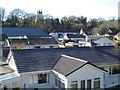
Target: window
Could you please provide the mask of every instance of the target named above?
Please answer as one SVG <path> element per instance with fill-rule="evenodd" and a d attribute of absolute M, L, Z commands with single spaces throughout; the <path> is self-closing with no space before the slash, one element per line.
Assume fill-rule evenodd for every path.
<path fill-rule="evenodd" d="M 112 67 L 112 75 L 116 74 L 120 74 L 120 65 L 115 65 L 117 66 Z"/>
<path fill-rule="evenodd" d="M 71 81 L 71 83 L 77 83 L 77 81 Z"/>
<path fill-rule="evenodd" d="M 41 46 L 35 46 L 35 48 L 41 48 Z"/>
<path fill-rule="evenodd" d="M 14 88 L 11 90 L 20 90 L 20 88 L 18 87 Z"/>
<path fill-rule="evenodd" d="M 109 75 L 112 75 L 112 68 L 109 67 Z"/>
<path fill-rule="evenodd" d="M 73 47 L 78 47 L 78 45 L 73 45 Z"/>
<path fill-rule="evenodd" d="M 100 88 L 100 78 L 95 78 L 94 81 L 94 88 L 96 89 Z"/>
<path fill-rule="evenodd" d="M 109 75 L 120 74 L 120 65 L 115 65 L 117 66 L 113 66 L 109 67 Z"/>
<path fill-rule="evenodd" d="M 10 88 L 10 84 L 5 84 L 4 87 L 4 89 L 8 90 L 6 89 Z"/>
<path fill-rule="evenodd" d="M 53 46 L 50 46 L 50 48 L 53 48 Z"/>
<path fill-rule="evenodd" d="M 12 82 L 12 86 L 13 90 L 19 90 L 20 86 L 20 82 L 14 82 L 13 84 Z"/>
<path fill-rule="evenodd" d="M 77 82 L 76 84 L 71 84 L 71 89 L 72 90 L 72 89 L 77 90 L 78 86 Z"/>
<path fill-rule="evenodd" d="M 49 74 L 48 73 L 46 74 L 39 74 L 29 75 L 28 79 L 29 77 L 29 84 L 33 84 L 37 83 L 35 84 L 48 83 L 49 81 Z"/>
<path fill-rule="evenodd" d="M 36 74 L 32 75 L 29 75 L 28 79 L 29 77 L 29 84 L 31 84 L 38 83 L 38 79 Z"/>
<path fill-rule="evenodd" d="M 59 79 L 55 78 L 55 86 L 58 86 L 58 80 Z"/>
<path fill-rule="evenodd" d="M 61 88 L 63 88 L 64 90 L 65 86 L 64 82 L 61 82 Z"/>
<path fill-rule="evenodd" d="M 1 90 L 2 83 L 1 81 L 0 84 L 0 88 Z"/>
<path fill-rule="evenodd" d="M 91 90 L 91 80 L 89 80 L 91 79 L 87 80 L 87 89 L 90 90 Z"/>
<path fill-rule="evenodd" d="M 63 80 L 57 77 L 55 77 L 55 85 L 59 88 L 60 88 L 64 89 L 65 88 L 65 84 L 64 84 Z"/>
<path fill-rule="evenodd" d="M 81 83 L 81 90 L 85 90 L 85 80 L 82 80 Z"/>
<path fill-rule="evenodd" d="M 38 74 L 38 84 L 44 83 L 48 83 L 48 79 L 49 75 L 47 74 Z"/>
<path fill-rule="evenodd" d="M 58 87 L 61 88 L 61 79 L 59 77 L 58 82 Z"/>
<path fill-rule="evenodd" d="M 71 81 L 72 85 L 71 83 L 71 89 L 77 90 L 78 88 L 78 82 L 76 81 Z"/>

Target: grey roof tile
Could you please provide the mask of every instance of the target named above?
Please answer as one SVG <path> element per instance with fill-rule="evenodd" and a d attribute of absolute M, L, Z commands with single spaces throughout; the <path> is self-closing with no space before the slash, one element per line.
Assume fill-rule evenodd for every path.
<path fill-rule="evenodd" d="M 4 28 L 0 28 L 2 31 L 2 33 L 7 35 L 8 36 L 20 36 L 29 35 L 27 36 L 32 35 L 40 35 L 44 36 L 47 35 L 42 29 L 34 28 L 12 28 L 8 27 L 10 28 L 6 27 L 2 27 Z"/>
<path fill-rule="evenodd" d="M 58 43 L 54 38 L 50 37 L 43 37 L 39 36 L 41 37 L 34 35 L 36 36 L 29 36 L 28 39 L 9 39 L 11 45 L 16 44 L 21 44 L 30 45 L 28 44 L 33 45 L 45 45 L 48 44 L 46 45 L 51 44 L 58 44 Z"/>
<path fill-rule="evenodd" d="M 12 51 L 14 56 L 15 61 L 19 72 L 21 73 L 25 72 L 29 72 L 45 70 L 51 70 L 55 65 L 59 59 L 62 54 L 63 54 L 77 58 L 88 61 L 93 64 L 98 65 L 103 65 L 116 64 L 120 63 L 120 58 L 119 53 L 120 55 L 120 50 L 117 49 L 113 47 L 97 47 L 93 48 L 85 47 L 81 47 L 79 48 L 60 48 L 44 49 L 36 49 L 20 50 L 14 50 Z"/>
<path fill-rule="evenodd" d="M 88 41 L 91 41 L 92 39 L 93 42 L 100 39 L 101 38 L 105 37 L 103 36 L 99 36 L 93 35 L 89 35 L 88 37 Z"/>
<path fill-rule="evenodd" d="M 30 45 L 40 45 L 53 44 L 58 44 L 56 40 L 54 38 L 50 37 L 39 37 L 41 38 L 35 37 L 37 38 L 28 38 L 28 39 L 30 43 Z"/>
<path fill-rule="evenodd" d="M 86 36 L 77 34 L 67 34 L 67 37 L 71 39 L 72 38 L 86 38 Z"/>
<path fill-rule="evenodd" d="M 68 29 L 60 29 L 56 30 L 52 31 L 52 32 L 57 33 L 78 33 L 78 30 Z"/>
<path fill-rule="evenodd" d="M 54 70 L 64 75 L 67 75 L 73 71 L 74 71 L 78 68 L 86 64 L 87 62 L 86 61 L 78 60 L 68 57 L 64 56 L 61 56 L 61 58 L 59 60 L 55 65 L 53 69 Z"/>

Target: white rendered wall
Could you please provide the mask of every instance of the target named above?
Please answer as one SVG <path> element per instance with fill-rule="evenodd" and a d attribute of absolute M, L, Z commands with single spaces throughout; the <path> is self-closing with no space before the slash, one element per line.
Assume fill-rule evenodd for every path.
<path fill-rule="evenodd" d="M 80 88 L 80 82 L 81 80 L 85 80 L 85 86 L 87 89 L 87 87 L 86 83 L 88 79 L 91 79 L 92 80 L 92 84 L 91 88 L 95 88 L 93 87 L 94 85 L 94 79 L 96 78 L 100 78 L 100 88 L 104 88 L 103 72 L 100 70 L 92 66 L 87 64 L 88 65 L 86 65 L 73 73 L 66 77 L 68 81 L 67 86 L 68 88 L 72 87 L 69 85 L 71 85 L 71 81 L 78 81 L 78 88 Z"/>
<path fill-rule="evenodd" d="M 105 86 L 107 89 L 108 87 L 112 87 L 116 85 L 120 85 L 120 74 L 109 75 L 109 68 L 110 66 L 105 66 L 104 69 L 108 71 L 108 73 L 105 73 L 105 79 L 104 78 Z M 112 65 L 111 65 L 112 66 Z"/>

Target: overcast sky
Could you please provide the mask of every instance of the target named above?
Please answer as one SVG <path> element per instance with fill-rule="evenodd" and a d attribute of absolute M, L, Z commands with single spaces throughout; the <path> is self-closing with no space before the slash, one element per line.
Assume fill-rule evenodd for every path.
<path fill-rule="evenodd" d="M 15 9 L 18 8 L 24 10 L 26 11 L 24 12 L 31 13 L 35 13 L 35 15 L 38 9 L 42 10 L 44 15 L 47 14 L 49 14 L 53 16 L 54 17 L 59 17 L 75 15 L 76 16 L 84 16 L 88 18 L 88 19 L 91 18 L 91 19 L 94 18 L 102 18 L 109 19 L 109 17 L 113 16 L 118 17 L 118 1 L 120 0 L 0 0 L 0 7 L 4 7 L 6 10 L 6 11 L 8 15 L 10 11 Z"/>

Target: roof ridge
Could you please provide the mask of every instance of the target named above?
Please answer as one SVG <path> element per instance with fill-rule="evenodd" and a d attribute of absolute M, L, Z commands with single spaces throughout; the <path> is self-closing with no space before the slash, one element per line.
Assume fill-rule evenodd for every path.
<path fill-rule="evenodd" d="M 62 54 L 61 56 L 72 59 L 80 61 L 87 63 L 88 61 L 77 58 L 66 55 Z"/>

